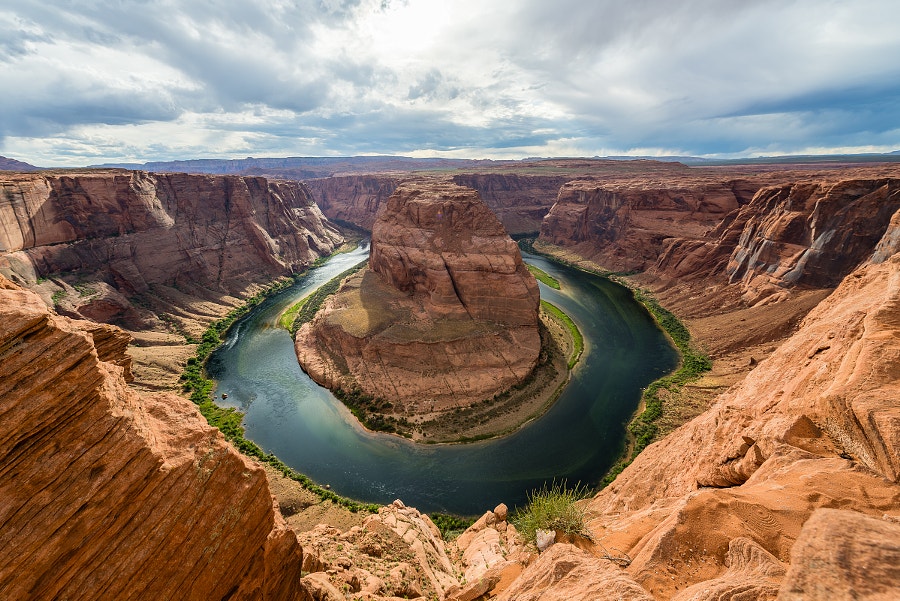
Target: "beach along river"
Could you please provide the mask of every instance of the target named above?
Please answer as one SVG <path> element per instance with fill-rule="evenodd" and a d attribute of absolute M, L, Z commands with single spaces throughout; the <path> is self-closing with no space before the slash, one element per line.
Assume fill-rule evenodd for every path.
<path fill-rule="evenodd" d="M 217 381 L 217 394 L 227 393 L 227 401 L 216 401 L 245 411 L 245 436 L 298 471 L 342 495 L 364 501 L 384 504 L 398 499 L 425 512 L 438 511 L 478 515 L 504 501 L 511 507 L 524 505 L 527 492 L 553 480 L 596 485 L 618 456 L 624 441 L 624 426 L 637 406 L 644 386 L 677 366 L 678 356 L 651 318 L 626 289 L 607 280 L 525 254 L 525 259 L 558 279 L 563 289 L 557 291 L 540 284 L 541 296 L 569 314 L 585 336 L 585 351 L 560 399 L 542 416 L 507 437 L 463 445 L 419 445 L 394 436 L 365 431 L 333 394 L 314 383 L 298 366 L 290 334 L 276 325 L 279 314 L 302 297 L 367 256 L 368 245 L 349 253 L 334 256 L 324 265 L 311 271 L 299 284 L 271 298 L 234 326 L 223 346 L 213 354 L 207 366 L 210 377 Z"/>

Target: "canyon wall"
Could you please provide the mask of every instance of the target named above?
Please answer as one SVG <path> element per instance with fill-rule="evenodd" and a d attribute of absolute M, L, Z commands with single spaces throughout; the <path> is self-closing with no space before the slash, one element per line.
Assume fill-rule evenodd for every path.
<path fill-rule="evenodd" d="M 138 396 L 125 385 L 121 333 L 54 315 L 37 295 L 22 289 L 0 276 L 0 537 L 0 597 L 7 599 L 257 599 L 308 599 L 299 584 L 302 556 L 295 534 L 286 528 L 269 492 L 264 471 L 235 452 L 218 431 L 208 426 L 191 402 L 171 394 Z"/>
<path fill-rule="evenodd" d="M 143 293 L 153 284 L 193 283 L 234 292 L 250 283 L 300 271 L 318 257 L 331 252 L 341 237 L 325 220 L 301 183 L 271 182 L 263 178 L 228 176 L 224 177 L 136 172 L 88 172 L 57 174 L 11 174 L 0 178 L 0 272 L 15 280 L 33 284 L 38 278 L 68 272 L 96 274 L 125 294 Z"/>
<path fill-rule="evenodd" d="M 330 219 L 347 222 L 371 232 L 378 211 L 391 195 L 402 179 L 386 175 L 359 175 L 357 176 L 339 176 L 321 179 L 310 179 L 305 182 L 313 198 L 324 214 Z"/>
<path fill-rule="evenodd" d="M 807 521 L 821 508 L 842 508 L 848 515 L 844 523 L 859 524 L 872 519 L 900 522 L 900 407 L 896 403 L 900 389 L 900 213 L 896 212 L 868 258 L 842 281 L 833 294 L 807 315 L 797 333 L 758 365 L 738 387 L 721 396 L 708 411 L 645 450 L 615 481 L 588 504 L 595 541 L 607 548 L 616 548 L 633 558 L 626 572 L 656 599 L 714 598 L 698 594 L 705 589 L 742 590 L 753 598 L 774 598 Z M 859 578 L 865 571 L 863 555 L 848 559 L 843 569 Z M 888 576 L 871 586 L 896 590 L 897 581 Z M 866 541 L 874 554 L 885 541 Z M 819 553 L 830 543 L 819 538 Z"/>
<path fill-rule="evenodd" d="M 729 215 L 716 227 L 701 237 L 671 237 L 650 272 L 672 282 L 723 279 L 739 288 L 744 302 L 750 305 L 780 300 L 797 288 L 834 288 L 851 271 L 869 257 L 887 229 L 892 216 L 900 206 L 900 178 L 854 179 L 836 181 L 787 184 L 760 190 L 749 203 Z"/>
<path fill-rule="evenodd" d="M 509 173 L 482 174 L 476 173 L 464 173 L 447 178 L 454 184 L 476 190 L 484 202 L 497 216 L 510 234 L 537 232 L 545 215 L 556 199 L 560 186 L 572 177 L 563 175 L 550 175 L 546 176 Z M 401 182 L 416 178 L 411 175 L 378 175 L 339 176 L 322 179 L 312 179 L 304 181 L 327 218 L 351 223 L 366 230 L 371 231 L 379 210 Z"/>
<path fill-rule="evenodd" d="M 561 187 L 556 201 L 542 223 L 538 243 L 561 247 L 614 271 L 641 271 L 654 264 L 663 249 L 664 240 L 675 235 L 697 237 L 719 224 L 725 216 L 750 199 L 759 185 L 746 180 L 722 181 L 698 176 L 694 181 L 681 181 L 677 178 L 654 186 L 649 182 L 609 182 L 587 179 L 571 181 Z"/>

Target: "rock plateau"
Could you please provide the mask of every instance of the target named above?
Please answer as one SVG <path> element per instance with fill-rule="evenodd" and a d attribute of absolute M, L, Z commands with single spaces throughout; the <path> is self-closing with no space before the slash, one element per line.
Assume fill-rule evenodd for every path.
<path fill-rule="evenodd" d="M 296 350 L 302 366 L 317 381 L 332 388 L 355 389 L 396 404 L 407 413 L 426 413 L 466 405 L 488 398 L 527 378 L 537 363 L 541 348 L 538 326 L 539 293 L 534 279 L 523 264 L 518 248 L 474 191 L 443 182 L 420 182 L 401 185 L 381 210 L 373 228 L 369 268 L 350 278 L 311 323 L 303 326 L 296 335 Z"/>

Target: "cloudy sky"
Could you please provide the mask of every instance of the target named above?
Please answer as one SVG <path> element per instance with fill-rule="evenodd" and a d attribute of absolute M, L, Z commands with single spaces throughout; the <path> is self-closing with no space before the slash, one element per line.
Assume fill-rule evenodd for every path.
<path fill-rule="evenodd" d="M 722 157 L 807 153 L 894 151 L 900 147 L 900 1 L 887 0 L 0 0 L 0 154 L 42 166 L 73 166 L 110 162 L 216 157 L 391 154 L 477 158 L 673 154 Z"/>

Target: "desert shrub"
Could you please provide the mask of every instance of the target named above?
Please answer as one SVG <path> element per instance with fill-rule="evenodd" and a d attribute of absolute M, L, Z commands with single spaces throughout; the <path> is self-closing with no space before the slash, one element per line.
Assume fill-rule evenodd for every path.
<path fill-rule="evenodd" d="M 529 492 L 527 506 L 516 510 L 511 519 L 518 532 L 528 541 L 535 545 L 537 530 L 553 530 L 568 535 L 577 535 L 589 538 L 589 533 L 587 529 L 585 511 L 577 502 L 588 498 L 591 494 L 591 490 L 579 484 L 572 488 L 568 488 L 565 481 L 559 482 L 554 481 L 548 488 L 546 482 L 541 488 Z"/>

